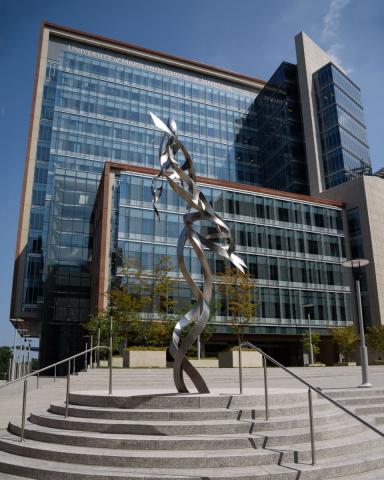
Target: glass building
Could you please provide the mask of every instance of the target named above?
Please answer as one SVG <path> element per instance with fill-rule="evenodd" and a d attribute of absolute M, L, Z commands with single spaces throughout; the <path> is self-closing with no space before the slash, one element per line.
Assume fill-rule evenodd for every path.
<path fill-rule="evenodd" d="M 309 190 L 302 121 L 297 72 L 297 66 L 284 61 L 272 76 L 255 101 L 255 109 L 257 113 L 257 120 L 259 144 L 260 151 L 259 156 L 260 184 L 266 187 L 281 190 L 307 194 Z"/>
<path fill-rule="evenodd" d="M 177 122 L 180 138 L 191 154 L 205 195 L 230 225 L 241 255 L 244 259 L 255 282 L 254 301 L 259 307 L 247 334 L 256 336 L 269 352 L 295 364 L 307 326 L 303 304 L 314 304 L 313 327 L 326 338 L 330 328 L 350 324 L 352 320 L 349 304 L 350 286 L 341 266 L 351 248 L 345 242 L 346 215 L 343 201 L 304 195 L 312 192 L 311 175 L 312 157 L 307 153 L 306 112 L 299 66 L 283 62 L 268 82 L 176 57 L 46 23 L 42 33 L 18 235 L 11 313 L 11 318 L 23 318 L 31 334 L 40 337 L 40 363 L 45 365 L 82 350 L 85 342 L 83 325 L 92 313 L 105 306 L 106 293 L 113 278 L 120 275 L 116 252 L 126 260 L 132 259 L 149 273 L 160 256 L 167 255 L 174 258 L 184 207 L 171 191 L 166 190 L 159 206 L 163 218 L 161 223 L 155 222 L 151 204 L 150 183 L 158 168 L 157 157 L 161 134 L 155 130 L 149 117 L 149 110 L 164 120 L 172 116 Z M 319 109 L 319 124 L 323 125 L 324 140 L 329 128 L 348 133 L 350 124 L 363 126 L 350 106 L 345 107 L 350 118 L 339 116 L 343 105 L 336 101 Z M 215 298 L 220 307 L 211 319 L 217 329 L 213 342 L 221 345 L 231 342 L 226 299 Z M 315 78 L 320 98 L 326 88 L 341 89 L 359 109 L 359 102 L 337 76 L 333 65 L 328 65 L 333 81 L 322 80 L 319 67 Z M 178 281 L 177 301 L 181 303 L 191 297 L 175 265 L 172 274 Z M 221 259 L 209 256 L 212 270 L 217 273 L 224 269 Z M 190 256 L 190 267 L 195 279 L 200 282 L 201 274 L 194 257 Z M 357 156 L 357 151 L 341 140 L 339 151 Z M 337 122 L 324 124 L 332 107 L 337 112 Z M 332 154 L 324 142 L 324 159 Z M 338 172 L 327 169 L 327 180 Z"/>
<path fill-rule="evenodd" d="M 343 183 L 359 176 L 372 174 L 366 130 L 364 123 L 360 89 L 344 74 L 334 64 L 329 63 L 317 71 L 314 76 L 317 105 L 318 118 L 322 149 L 322 158 L 324 166 L 326 184 L 327 188 Z"/>

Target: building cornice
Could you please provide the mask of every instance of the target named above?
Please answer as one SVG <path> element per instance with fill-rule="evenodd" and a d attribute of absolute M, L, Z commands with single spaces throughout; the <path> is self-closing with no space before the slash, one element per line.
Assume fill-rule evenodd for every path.
<path fill-rule="evenodd" d="M 345 203 L 302 194 L 271 189 L 233 182 L 225 180 L 221 180 L 197 176 L 197 181 L 202 184 L 206 185 L 232 189 L 244 193 L 250 192 L 253 193 L 259 193 L 264 195 L 310 203 L 332 207 L 345 208 Z M 152 168 L 107 161 L 105 162 L 104 171 L 105 174 L 110 171 L 124 171 L 148 175 L 156 175 L 159 171 Z"/>
<path fill-rule="evenodd" d="M 194 72 L 214 77 L 222 80 L 231 81 L 243 86 L 250 87 L 257 89 L 263 88 L 266 82 L 260 79 L 221 68 L 181 57 L 146 48 L 133 44 L 90 33 L 45 21 L 41 24 L 43 29 L 48 29 L 50 33 L 54 34 L 60 37 L 78 41 L 84 43 L 97 47 L 111 49 L 117 52 L 132 55 L 144 59 L 158 62 L 175 67 L 187 69 Z"/>

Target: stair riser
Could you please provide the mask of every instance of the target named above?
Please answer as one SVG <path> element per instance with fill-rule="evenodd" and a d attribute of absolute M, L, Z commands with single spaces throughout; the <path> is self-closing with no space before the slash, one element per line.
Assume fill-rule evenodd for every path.
<path fill-rule="evenodd" d="M 0 462 L 0 472 L 6 473 L 12 475 L 16 475 L 38 480 L 109 480 L 142 480 L 151 478 L 151 480 L 196 480 L 196 476 L 153 475 L 149 476 L 144 474 L 140 475 L 141 474 L 114 475 L 98 475 L 94 473 L 74 473 L 49 470 L 45 470 L 38 468 L 8 464 L 4 462 Z M 269 474 L 261 477 L 257 477 L 257 480 L 270 480 Z M 247 480 L 247 478 L 242 478 L 242 480 Z"/>
<path fill-rule="evenodd" d="M 280 421 L 270 421 L 260 422 L 256 421 L 252 429 L 252 432 L 263 431 L 268 431 L 283 430 L 295 428 L 300 428 L 309 427 L 309 418 L 300 418 L 300 419 Z M 334 425 L 337 423 L 350 423 L 350 417 L 342 413 L 337 415 L 316 417 L 316 413 L 314 413 L 314 425 Z"/>
<path fill-rule="evenodd" d="M 358 453 L 362 451 L 363 449 L 368 451 L 372 448 L 380 446 L 383 442 L 379 439 L 372 439 L 359 443 L 342 446 L 327 448 L 316 447 L 316 459 L 333 458 L 339 456 L 349 455 L 355 452 Z M 294 456 L 294 460 L 292 460 L 292 452 L 284 453 L 282 459 L 282 463 L 289 463 L 293 461 L 300 463 L 305 463 L 311 461 L 311 450 L 297 452 Z"/>
<path fill-rule="evenodd" d="M 384 390 L 376 389 L 353 389 L 353 398 L 370 397 L 384 397 Z M 340 391 L 334 392 L 336 391 L 329 391 L 323 390 L 327 395 L 336 400 L 343 398 L 351 398 L 351 390 Z"/>
<path fill-rule="evenodd" d="M 310 443 L 310 433 L 308 428 L 308 432 L 297 434 L 287 435 L 283 436 L 267 437 L 269 436 L 259 437 L 260 438 L 264 438 L 264 443 L 261 444 L 266 448 L 279 446 L 283 449 L 293 444 Z M 361 433 L 363 429 L 363 427 L 359 425 L 353 426 L 344 429 L 322 430 L 320 431 L 315 428 L 314 437 L 316 441 L 320 441 L 329 439 L 333 439 Z"/>
<path fill-rule="evenodd" d="M 253 439 L 243 438 L 221 438 L 207 439 L 203 438 L 175 440 L 168 437 L 161 438 L 158 440 L 143 440 L 123 439 L 92 437 L 69 435 L 62 435 L 54 433 L 33 430 L 26 427 L 24 436 L 27 439 L 48 443 L 86 447 L 120 449 L 141 450 L 208 450 L 252 448 L 261 447 L 262 441 L 255 442 Z M 15 435 L 20 436 L 21 428 L 10 423 L 8 430 Z"/>
<path fill-rule="evenodd" d="M 265 409 L 232 409 L 217 411 L 193 411 L 189 412 L 173 411 L 166 412 L 160 411 L 136 411 L 133 409 L 121 409 L 121 411 L 101 410 L 88 410 L 83 407 L 69 406 L 69 415 L 78 418 L 90 418 L 120 420 L 152 420 L 165 421 L 202 420 L 237 419 L 239 416 L 244 419 L 261 419 L 265 418 Z M 288 409 L 269 409 L 270 417 L 297 415 L 302 413 L 304 409 L 308 409 L 308 405 L 301 405 L 301 406 Z M 318 403 L 314 403 L 313 407 L 316 412 L 332 411 L 333 407 L 331 404 Z M 52 404 L 49 409 L 50 412 L 60 415 L 64 415 L 65 406 Z"/>
<path fill-rule="evenodd" d="M 28 442 L 24 443 L 10 443 L 0 440 L 0 446 L 2 451 L 16 455 L 44 460 L 68 463 L 84 464 L 94 466 L 102 466 L 140 468 L 168 468 L 171 464 L 173 469 L 182 468 L 218 468 L 229 467 L 252 466 L 275 464 L 278 462 L 280 455 L 278 452 L 270 452 L 266 451 L 264 455 L 252 455 L 252 449 L 248 455 L 233 455 L 229 454 L 224 456 L 220 455 L 208 454 L 202 457 L 198 456 L 178 457 L 164 455 L 157 457 L 151 456 L 149 452 L 146 456 L 140 456 L 136 457 L 132 455 L 124 457 L 120 456 L 100 455 L 94 455 L 86 453 L 72 453 L 40 449 L 28 446 Z"/>
<path fill-rule="evenodd" d="M 242 396 L 238 395 L 198 396 L 191 395 L 159 396 L 147 396 L 127 397 L 115 395 L 111 396 L 107 395 L 86 395 L 74 392 L 69 394 L 69 402 L 73 405 L 89 406 L 94 407 L 117 408 L 163 409 L 208 408 L 229 408 L 234 409 L 244 407 L 252 407 L 265 405 L 263 396 L 247 395 Z M 282 394 L 269 394 L 269 404 L 279 406 L 286 404 L 303 403 L 307 402 L 307 395 L 302 393 L 284 395 Z"/>
<path fill-rule="evenodd" d="M 301 472 L 300 476 L 300 480 L 320 480 L 333 479 L 339 477 L 343 475 L 349 475 L 361 473 L 380 468 L 384 467 L 384 458 L 379 459 L 370 460 L 361 460 L 361 462 L 351 465 L 346 464 L 340 465 L 336 468 L 332 466 L 333 467 L 327 467 L 325 466 L 320 469 L 315 467 L 312 471 L 309 470 Z"/>
<path fill-rule="evenodd" d="M 377 407 L 375 406 L 371 407 L 367 407 L 355 408 L 354 411 L 357 415 L 363 415 L 380 414 L 384 414 L 384 405 L 381 407 Z"/>
<path fill-rule="evenodd" d="M 69 407 L 69 416 L 80 418 L 92 418 L 114 420 L 139 420 L 146 421 L 151 420 L 162 421 L 207 420 L 225 420 L 236 419 L 238 415 L 238 412 L 234 410 L 228 410 L 207 412 L 203 411 L 179 412 L 165 412 L 147 411 L 137 412 L 134 410 L 127 410 L 115 411 L 101 410 L 95 411 L 91 410 L 79 409 L 75 407 Z M 64 415 L 65 411 L 65 406 L 51 405 L 49 411 L 55 414 Z"/>
<path fill-rule="evenodd" d="M 343 399 L 337 400 L 340 404 L 347 406 L 348 405 L 352 406 L 367 405 L 371 405 L 384 404 L 384 397 L 382 398 L 371 398 L 367 397 L 369 398 L 358 398 L 354 399 L 354 398 Z"/>
<path fill-rule="evenodd" d="M 70 418 L 64 419 L 52 418 L 31 414 L 29 421 L 32 423 L 42 426 L 60 429 L 82 431 L 105 433 L 148 435 L 184 436 L 187 435 L 218 435 L 236 433 L 249 433 L 251 426 L 249 423 L 236 422 L 228 424 L 208 425 L 201 424 L 191 425 L 159 425 L 135 424 L 131 425 L 119 424 L 97 423 L 82 421 L 71 422 Z"/>

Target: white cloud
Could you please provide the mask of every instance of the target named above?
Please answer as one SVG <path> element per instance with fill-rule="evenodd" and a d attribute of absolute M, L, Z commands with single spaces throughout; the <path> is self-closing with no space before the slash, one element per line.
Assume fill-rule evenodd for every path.
<path fill-rule="evenodd" d="M 350 3 L 350 0 L 331 0 L 329 8 L 326 14 L 323 19 L 323 27 L 321 33 L 322 38 L 324 41 L 328 40 L 337 36 L 337 32 L 342 14 L 343 9 Z"/>
<path fill-rule="evenodd" d="M 331 45 L 329 49 L 326 52 L 329 57 L 330 57 L 331 61 L 343 69 L 346 74 L 350 74 L 353 72 L 353 68 L 349 67 L 346 67 L 341 59 L 340 54 L 344 47 L 345 46 L 339 43 L 334 43 L 336 44 Z"/>
<path fill-rule="evenodd" d="M 327 51 L 327 53 L 333 62 L 341 67 L 347 74 L 352 72 L 352 69 L 344 66 L 340 56 L 340 54 L 344 47 L 344 45 L 336 40 L 338 36 L 338 31 L 342 17 L 342 13 L 345 8 L 350 2 L 350 0 L 331 0 L 328 10 L 323 19 L 323 23 L 321 33 L 321 37 L 324 42 L 329 44 Z"/>

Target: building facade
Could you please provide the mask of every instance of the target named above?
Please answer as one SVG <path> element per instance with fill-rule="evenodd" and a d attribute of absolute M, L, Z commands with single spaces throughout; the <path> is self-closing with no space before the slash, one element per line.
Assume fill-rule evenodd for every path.
<path fill-rule="evenodd" d="M 247 333 L 261 341 L 267 350 L 294 364 L 307 326 L 303 304 L 314 304 L 313 325 L 326 339 L 330 328 L 350 324 L 355 316 L 350 299 L 350 280 L 341 265 L 350 254 L 345 198 L 327 197 L 327 187 L 370 172 L 364 125 L 351 106 L 343 116 L 337 101 L 321 109 L 314 103 L 324 97 L 324 88 L 341 89 L 349 97 L 358 95 L 350 84 L 340 81 L 340 70 L 321 57 L 324 63 L 309 73 L 305 69 L 312 52 L 307 51 L 311 41 L 303 33 L 297 37 L 298 63 L 294 65 L 284 62 L 268 82 L 127 44 L 49 24 L 43 24 L 20 214 L 11 310 L 11 318 L 21 318 L 32 335 L 40 337 L 40 362 L 45 365 L 84 349 L 84 326 L 91 312 L 104 308 L 111 281 L 119 273 L 114 257 L 118 251 L 127 262 L 132 257 L 148 273 L 161 255 L 174 256 L 184 208 L 170 191 L 166 192 L 159 207 L 164 218 L 162 223 L 155 222 L 151 205 L 150 182 L 155 173 L 160 135 L 151 124 L 149 110 L 165 120 L 170 116 L 176 120 L 181 139 L 192 155 L 205 195 L 231 226 L 238 248 L 256 285 L 253 298 L 259 309 Z M 222 298 L 220 310 L 211 318 L 217 330 L 213 342 L 222 345 L 231 341 L 226 303 Z M 178 302 L 188 298 L 189 294 L 175 265 L 172 274 L 178 282 Z M 359 130 L 352 149 L 340 132 Z M 331 146 L 340 151 L 342 158 L 334 169 L 330 160 Z M 326 139 L 330 128 L 336 130 L 337 143 L 329 145 Z M 202 278 L 192 256 L 189 266 L 197 281 Z M 223 267 L 219 259 L 209 258 L 213 271 L 220 272 Z M 346 151 L 355 158 L 364 153 L 360 164 L 352 163 Z M 311 88 L 311 100 L 305 97 L 305 88 Z M 353 100 L 360 109 L 359 96 Z M 311 128 L 315 139 L 309 137 Z"/>

